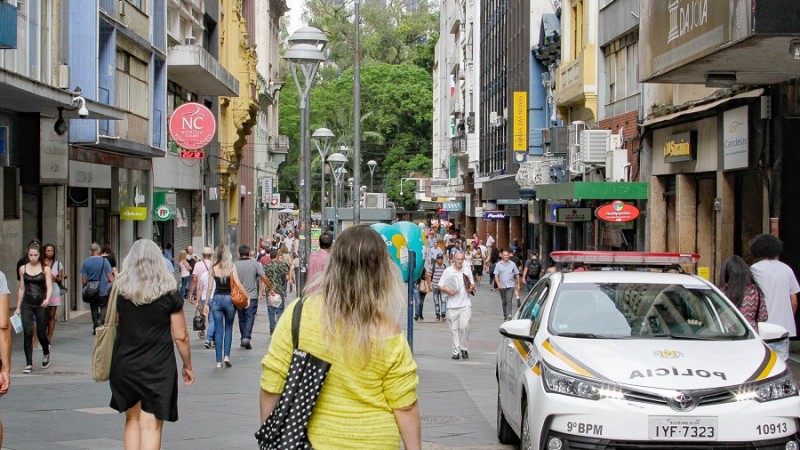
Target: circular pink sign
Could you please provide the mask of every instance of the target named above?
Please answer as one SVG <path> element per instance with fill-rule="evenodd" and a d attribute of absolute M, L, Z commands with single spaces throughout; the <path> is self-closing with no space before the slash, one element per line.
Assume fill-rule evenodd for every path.
<path fill-rule="evenodd" d="M 169 120 L 169 131 L 171 136 L 179 146 L 185 149 L 194 150 L 202 148 L 212 140 L 216 130 L 216 123 L 214 115 L 208 108 L 201 104 L 197 103 L 186 103 L 176 108 Z"/>

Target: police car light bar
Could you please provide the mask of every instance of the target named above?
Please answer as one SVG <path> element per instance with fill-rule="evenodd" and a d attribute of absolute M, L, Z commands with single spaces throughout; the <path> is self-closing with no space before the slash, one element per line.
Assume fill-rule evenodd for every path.
<path fill-rule="evenodd" d="M 692 253 L 669 253 L 647 252 L 624 252 L 602 251 L 555 251 L 551 253 L 551 257 L 555 262 L 560 263 L 604 264 L 611 265 L 635 265 L 658 266 L 670 266 L 678 264 L 696 264 L 699 259 L 699 255 Z"/>

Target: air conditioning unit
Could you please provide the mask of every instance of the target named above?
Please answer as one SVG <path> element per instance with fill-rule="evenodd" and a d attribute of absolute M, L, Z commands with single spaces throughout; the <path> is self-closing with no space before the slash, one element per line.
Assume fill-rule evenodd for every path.
<path fill-rule="evenodd" d="M 386 208 L 387 194 L 385 193 L 366 193 L 366 203 L 365 208 Z"/>
<path fill-rule="evenodd" d="M 616 182 L 621 181 L 629 181 L 626 173 L 626 168 L 628 165 L 628 154 L 626 149 L 621 149 L 617 148 L 607 152 L 605 174 L 606 181 L 612 181 Z"/>
<path fill-rule="evenodd" d="M 591 164 L 606 163 L 606 154 L 610 148 L 611 130 L 585 130 L 581 132 L 580 141 L 580 147 L 581 159 L 584 163 Z"/>

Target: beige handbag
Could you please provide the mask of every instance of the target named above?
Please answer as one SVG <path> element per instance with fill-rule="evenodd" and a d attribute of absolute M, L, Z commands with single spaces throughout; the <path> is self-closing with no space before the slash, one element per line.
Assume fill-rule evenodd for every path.
<path fill-rule="evenodd" d="M 107 381 L 110 375 L 112 356 L 113 350 L 117 335 L 118 322 L 117 311 L 117 291 L 116 286 L 112 286 L 104 324 L 96 328 L 96 337 L 92 355 L 92 378 L 96 381 Z"/>

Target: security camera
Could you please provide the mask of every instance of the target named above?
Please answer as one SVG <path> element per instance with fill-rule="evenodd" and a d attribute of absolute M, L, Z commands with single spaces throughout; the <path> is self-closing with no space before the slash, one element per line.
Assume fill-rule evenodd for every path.
<path fill-rule="evenodd" d="M 86 103 L 85 99 L 81 96 L 77 96 L 73 98 L 73 104 L 78 107 L 78 114 L 81 119 L 84 119 L 88 117 L 89 113 L 88 109 L 86 107 Z"/>

